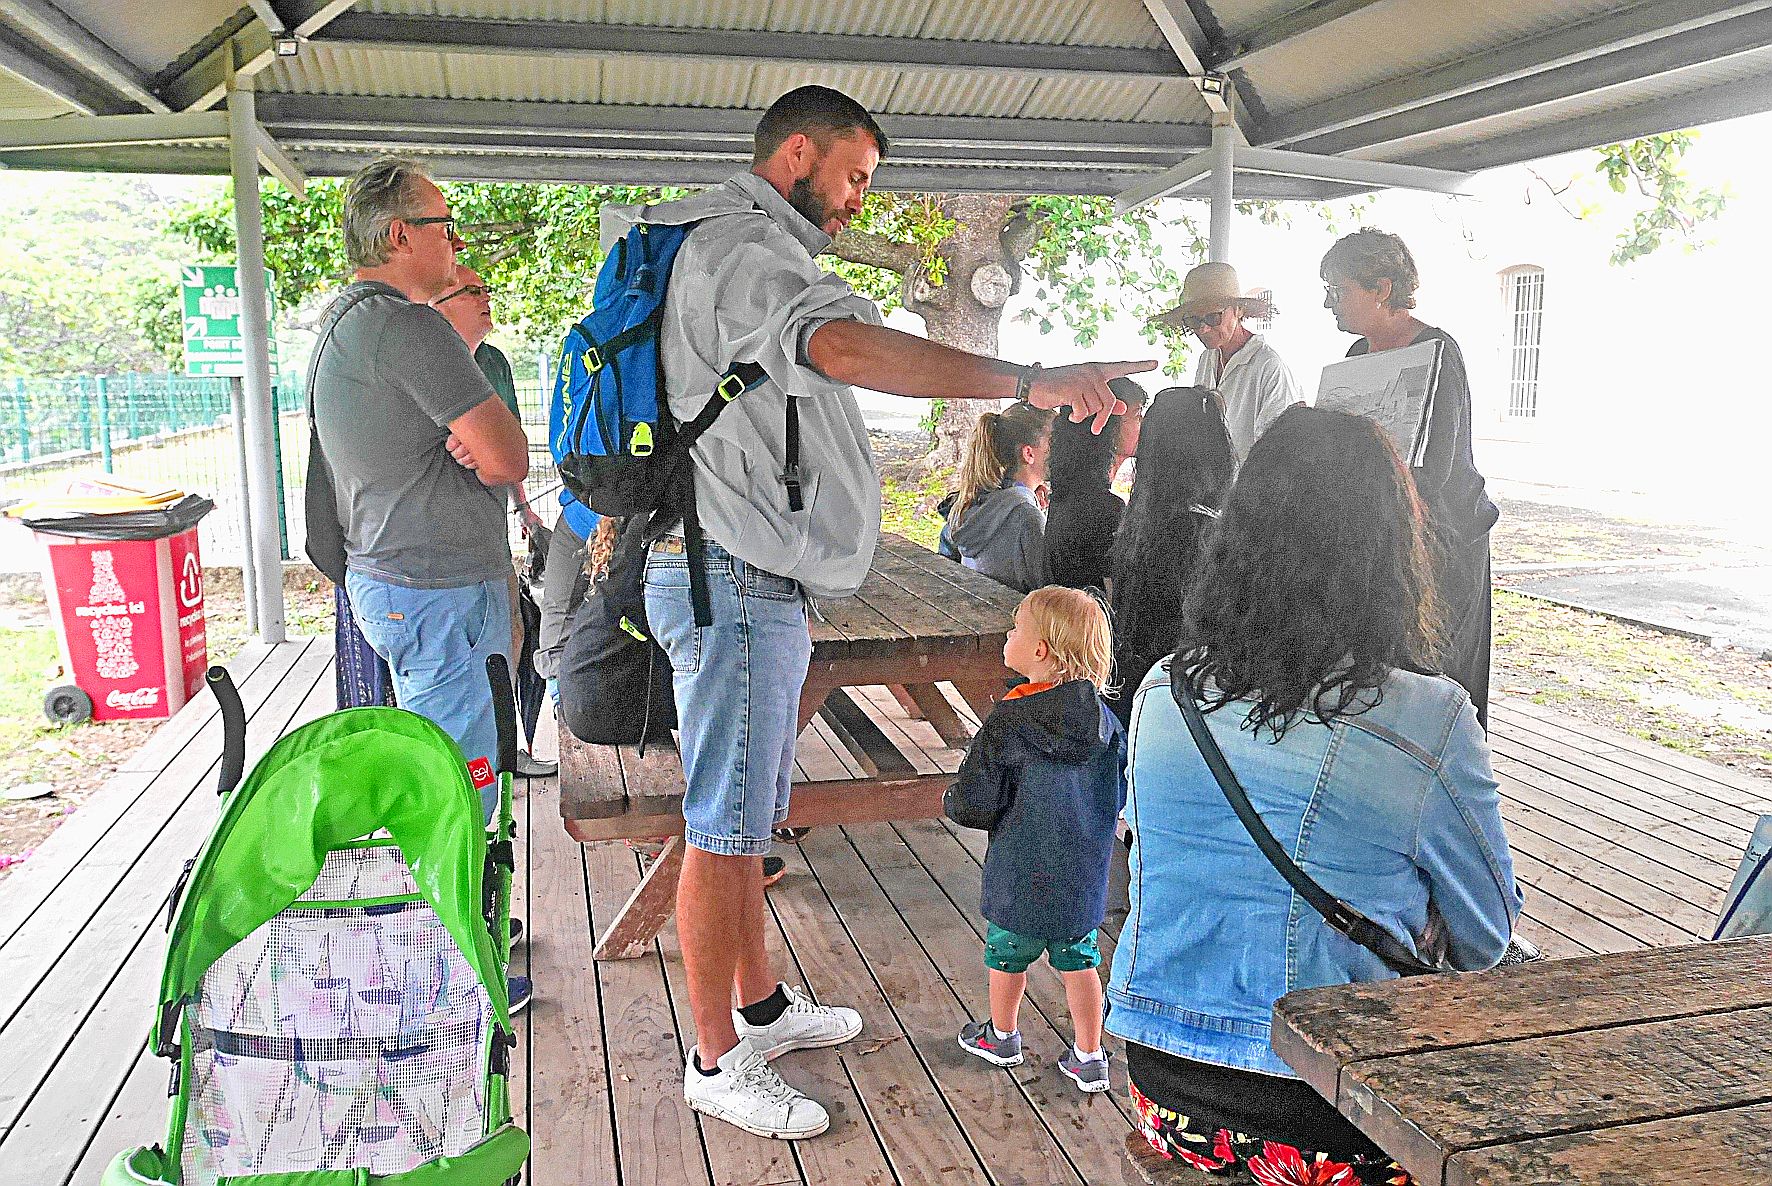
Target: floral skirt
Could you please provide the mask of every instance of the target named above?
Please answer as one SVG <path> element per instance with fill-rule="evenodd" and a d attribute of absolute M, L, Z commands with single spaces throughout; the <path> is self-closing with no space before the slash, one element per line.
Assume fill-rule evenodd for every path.
<path fill-rule="evenodd" d="M 1134 1082 L 1130 1087 L 1131 1099 L 1142 1135 L 1156 1152 L 1169 1159 L 1182 1161 L 1206 1173 L 1268 1186 L 1412 1186 L 1409 1174 L 1393 1161 L 1357 1155 L 1342 1156 L 1307 1150 L 1222 1128 L 1211 1128 L 1149 1100 Z"/>

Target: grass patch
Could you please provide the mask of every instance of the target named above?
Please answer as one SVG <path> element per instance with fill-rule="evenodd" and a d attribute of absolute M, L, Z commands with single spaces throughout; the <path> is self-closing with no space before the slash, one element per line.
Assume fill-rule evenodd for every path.
<path fill-rule="evenodd" d="M 1499 589 L 1494 596 L 1494 690 L 1583 717 L 1682 752 L 1772 775 L 1772 663 L 1742 651 L 1715 649 L 1699 642 L 1636 627 Z"/>
<path fill-rule="evenodd" d="M 882 476 L 882 530 L 903 536 L 933 550 L 936 546 L 942 525 L 936 506 L 954 487 L 955 480 L 952 468 L 941 468 L 918 480 L 912 480 L 886 475 Z"/>

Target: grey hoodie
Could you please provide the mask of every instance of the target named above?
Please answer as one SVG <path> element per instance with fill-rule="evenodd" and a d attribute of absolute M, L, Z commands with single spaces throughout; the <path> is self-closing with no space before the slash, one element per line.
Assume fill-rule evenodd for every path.
<path fill-rule="evenodd" d="M 1044 537 L 1045 517 L 1031 489 L 1008 480 L 997 489 L 985 492 L 966 507 L 957 524 L 950 521 L 950 538 L 966 566 L 1024 593 L 1050 583 Z"/>
<path fill-rule="evenodd" d="M 880 324 L 878 309 L 812 260 L 831 240 L 794 210 L 769 183 L 747 172 L 692 197 L 647 208 L 606 206 L 601 213 L 601 237 L 606 250 L 638 220 L 661 226 L 701 222 L 688 236 L 674 263 L 662 315 L 661 348 L 669 408 L 680 421 L 690 419 L 705 405 L 720 377 L 737 361 L 756 361 L 771 380 L 744 394 L 725 410 L 693 448 L 697 507 L 704 534 L 749 564 L 798 581 L 814 597 L 842 597 L 857 591 L 869 568 L 880 528 L 880 488 L 862 416 L 851 388 L 819 374 L 805 358 L 806 343 L 817 326 L 841 318 Z M 799 398 L 804 510 L 790 512 L 782 476 L 785 465 L 785 403 L 787 398 Z"/>

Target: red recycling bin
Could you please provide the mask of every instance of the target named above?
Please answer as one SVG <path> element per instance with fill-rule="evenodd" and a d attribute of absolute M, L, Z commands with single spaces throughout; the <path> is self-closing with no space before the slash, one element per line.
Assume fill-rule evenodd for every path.
<path fill-rule="evenodd" d="M 64 494 L 36 499 L 6 512 L 24 522 L 45 547 L 44 587 L 54 612 L 66 684 L 52 690 L 44 705 L 52 719 L 69 723 L 90 716 L 97 720 L 149 720 L 169 717 L 202 688 L 207 661 L 204 585 L 196 524 L 214 507 L 210 500 L 174 490 L 146 491 L 104 477 L 76 478 Z"/>
<path fill-rule="evenodd" d="M 196 528 L 156 539 L 116 540 L 41 534 L 47 553 L 45 582 L 55 615 L 65 674 L 91 699 L 95 721 L 168 718 L 201 689 L 207 664 L 203 579 Z"/>

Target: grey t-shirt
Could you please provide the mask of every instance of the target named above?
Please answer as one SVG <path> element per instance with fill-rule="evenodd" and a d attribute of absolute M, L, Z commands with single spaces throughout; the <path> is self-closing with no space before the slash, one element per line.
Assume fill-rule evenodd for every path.
<path fill-rule="evenodd" d="M 448 424 L 486 400 L 499 398 L 473 360 L 463 340 L 440 313 L 379 282 L 365 282 L 375 293 L 347 312 L 323 348 L 315 381 L 315 417 L 320 443 L 334 479 L 348 568 L 384 582 L 415 588 L 453 588 L 506 578 L 511 570 L 502 491 L 488 487 L 447 453 Z"/>

